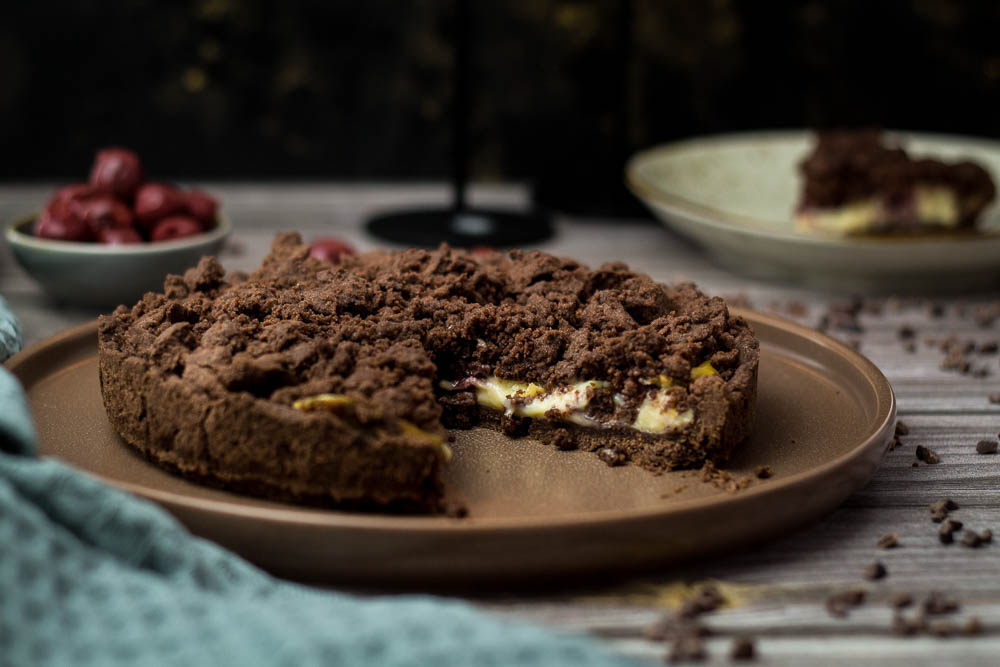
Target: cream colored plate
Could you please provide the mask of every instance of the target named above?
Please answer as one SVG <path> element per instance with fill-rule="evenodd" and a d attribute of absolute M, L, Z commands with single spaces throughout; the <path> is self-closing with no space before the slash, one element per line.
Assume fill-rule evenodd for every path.
<path fill-rule="evenodd" d="M 842 238 L 795 230 L 791 215 L 801 187 L 796 165 L 811 150 L 812 134 L 805 131 L 782 131 L 697 138 L 646 150 L 631 157 L 626 167 L 626 183 L 664 223 L 697 242 L 720 263 L 738 272 L 795 283 L 867 292 L 986 288 L 1000 285 L 1000 210 L 995 204 L 986 209 L 979 233 L 910 237 Z M 896 133 L 913 155 L 975 160 L 987 168 L 995 180 L 1000 174 L 1000 143 L 967 137 Z"/>

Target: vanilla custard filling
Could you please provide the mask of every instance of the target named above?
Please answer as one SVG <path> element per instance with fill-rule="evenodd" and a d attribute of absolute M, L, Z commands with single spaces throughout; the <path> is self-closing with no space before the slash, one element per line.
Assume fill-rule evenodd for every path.
<path fill-rule="evenodd" d="M 799 226 L 817 229 L 838 234 L 848 234 L 864 232 L 885 222 L 892 215 L 878 196 L 852 202 L 838 208 L 824 209 L 812 209 L 800 212 L 796 215 L 796 221 Z M 961 219 L 957 198 L 952 188 L 941 186 L 916 186 L 913 190 L 913 201 L 916 217 L 920 223 L 945 227 L 956 227 Z"/>
<path fill-rule="evenodd" d="M 473 378 L 465 381 L 474 388 L 478 405 L 506 413 L 510 416 L 549 419 L 593 427 L 615 427 L 626 426 L 645 433 L 658 434 L 686 427 L 694 421 L 693 409 L 678 411 L 674 405 L 674 395 L 669 391 L 673 383 L 669 377 L 660 375 L 644 383 L 660 387 L 642 401 L 632 423 L 624 424 L 614 421 L 600 421 L 586 414 L 586 410 L 596 390 L 608 387 L 608 382 L 593 380 L 580 381 L 548 390 L 533 382 L 526 383 L 507 380 L 492 376 L 483 379 Z M 715 374 L 716 370 L 708 361 L 691 370 L 692 380 L 705 375 Z M 458 389 L 458 383 L 441 381 L 440 386 L 447 391 Z M 616 393 L 613 398 L 616 405 L 625 405 L 625 397 Z"/>

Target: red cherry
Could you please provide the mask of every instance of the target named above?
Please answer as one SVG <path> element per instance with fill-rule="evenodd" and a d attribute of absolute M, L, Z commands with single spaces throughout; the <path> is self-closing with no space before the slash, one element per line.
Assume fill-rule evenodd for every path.
<path fill-rule="evenodd" d="M 181 194 L 174 188 L 165 184 L 153 183 L 144 184 L 136 193 L 134 204 L 135 215 L 140 226 L 149 229 L 153 227 L 155 222 L 164 218 L 185 212 L 185 201 Z"/>
<path fill-rule="evenodd" d="M 130 200 L 144 180 L 143 169 L 138 156 L 132 151 L 122 148 L 105 148 L 97 152 L 90 176 L 90 184 L 99 188 L 121 199 Z"/>
<path fill-rule="evenodd" d="M 88 227 L 92 235 L 97 236 L 99 231 L 109 228 L 131 228 L 135 222 L 132 212 L 124 203 L 107 196 L 101 196 L 72 203 L 73 209 Z"/>
<path fill-rule="evenodd" d="M 100 230 L 97 234 L 97 242 L 110 245 L 119 245 L 143 243 L 143 238 L 135 229 L 130 227 L 120 228 L 109 227 Z"/>
<path fill-rule="evenodd" d="M 35 237 L 57 240 L 82 242 L 90 240 L 89 228 L 77 215 L 58 215 L 47 207 L 41 213 L 34 223 L 33 232 Z"/>
<path fill-rule="evenodd" d="M 336 264 L 340 262 L 343 257 L 349 255 L 355 255 L 356 251 L 350 245 L 339 239 L 331 237 L 323 237 L 313 241 L 310 247 L 309 256 Z"/>
<path fill-rule="evenodd" d="M 218 201 L 214 198 L 200 190 L 192 190 L 183 195 L 186 204 L 186 208 L 190 215 L 200 222 L 204 230 L 212 229 L 215 225 L 215 220 L 218 207 Z"/>
<path fill-rule="evenodd" d="M 172 216 L 163 219 L 156 223 L 153 229 L 150 237 L 152 241 L 157 242 L 183 238 L 199 234 L 202 232 L 201 226 L 195 219 L 185 216 Z"/>
<path fill-rule="evenodd" d="M 56 190 L 51 200 L 52 201 L 66 202 L 83 200 L 95 196 L 101 195 L 103 190 L 92 185 L 80 183 L 65 186 Z"/>

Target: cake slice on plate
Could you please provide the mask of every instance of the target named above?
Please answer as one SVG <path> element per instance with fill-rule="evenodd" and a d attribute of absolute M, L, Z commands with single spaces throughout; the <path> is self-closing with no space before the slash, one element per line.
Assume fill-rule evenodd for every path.
<path fill-rule="evenodd" d="M 875 130 L 819 132 L 814 150 L 798 165 L 804 181 L 795 215 L 796 227 L 839 235 L 914 233 L 974 228 L 983 209 L 995 198 L 995 187 L 989 173 L 980 165 L 970 161 L 950 162 L 927 158 L 915 159 L 891 138 Z"/>

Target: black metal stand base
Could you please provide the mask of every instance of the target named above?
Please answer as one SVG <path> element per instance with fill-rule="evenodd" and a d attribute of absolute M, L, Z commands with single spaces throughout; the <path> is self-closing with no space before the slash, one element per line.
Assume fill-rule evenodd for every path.
<path fill-rule="evenodd" d="M 541 213 L 504 211 L 474 208 L 443 208 L 406 210 L 375 216 L 368 221 L 366 226 L 369 233 L 381 239 L 410 246 L 435 247 L 442 242 L 458 247 L 487 246 L 501 248 L 536 242 L 549 238 L 554 232 L 549 217 Z"/>

